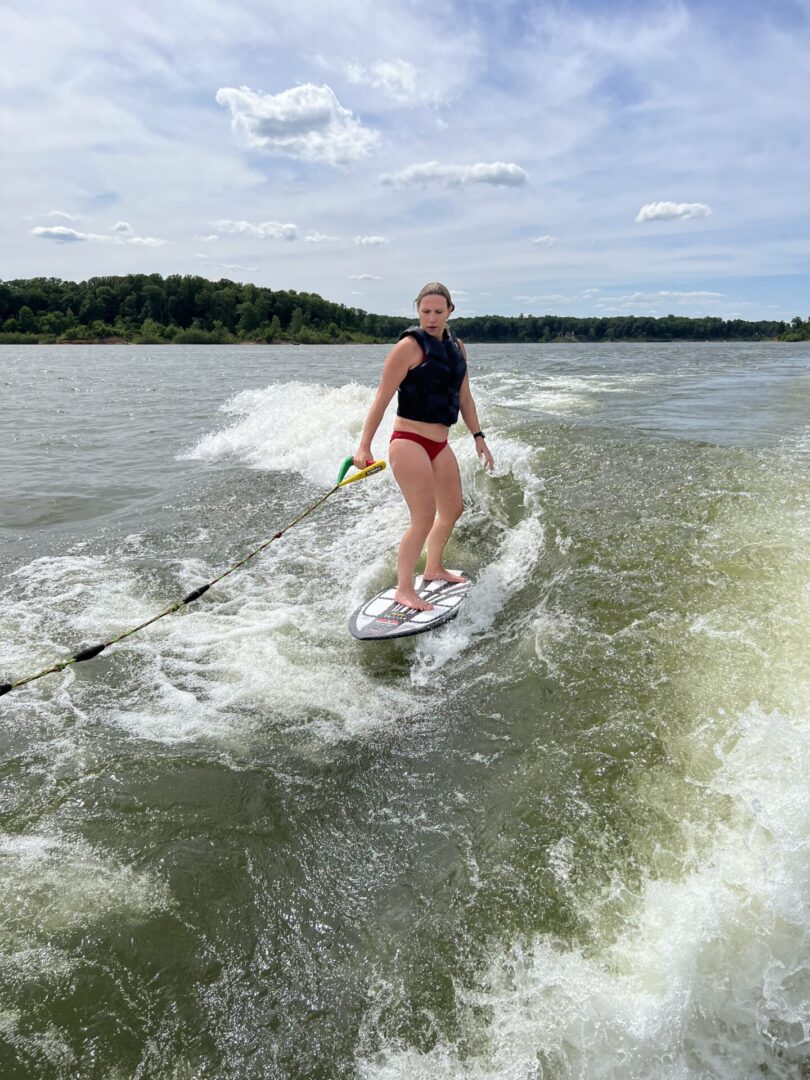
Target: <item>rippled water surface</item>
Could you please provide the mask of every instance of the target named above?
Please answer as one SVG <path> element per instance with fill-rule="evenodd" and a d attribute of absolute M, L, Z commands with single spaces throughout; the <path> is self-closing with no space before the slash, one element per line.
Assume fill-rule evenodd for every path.
<path fill-rule="evenodd" d="M 460 618 L 437 632 L 398 643 L 355 643 L 345 628 L 350 609 L 392 579 L 405 510 L 389 471 L 342 490 L 262 555 L 190 606 L 85 663 L 0 698 L 0 1077 L 373 1078 L 742 1080 L 810 1076 L 810 665 L 807 646 L 810 609 L 810 353 L 806 345 L 750 345 L 470 346 L 473 393 L 497 463 L 494 476 L 480 471 L 468 433 L 453 432 L 467 503 L 448 555 L 476 579 Z M 385 351 L 383 347 L 4 347 L 0 352 L 0 681 L 19 679 L 148 618 L 261 543 L 332 486 L 341 459 L 354 450 Z M 391 411 L 374 445 L 384 456 Z"/>

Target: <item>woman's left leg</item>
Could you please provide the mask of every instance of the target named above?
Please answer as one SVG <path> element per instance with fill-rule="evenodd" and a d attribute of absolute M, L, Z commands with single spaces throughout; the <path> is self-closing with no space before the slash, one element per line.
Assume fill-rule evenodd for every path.
<path fill-rule="evenodd" d="M 464 579 L 445 570 L 442 563 L 444 549 L 456 522 L 463 512 L 463 500 L 460 473 L 455 456 L 448 444 L 432 461 L 436 510 L 436 518 L 427 539 L 427 555 L 424 576 L 424 580 L 439 579 L 451 581 L 460 581 Z"/>

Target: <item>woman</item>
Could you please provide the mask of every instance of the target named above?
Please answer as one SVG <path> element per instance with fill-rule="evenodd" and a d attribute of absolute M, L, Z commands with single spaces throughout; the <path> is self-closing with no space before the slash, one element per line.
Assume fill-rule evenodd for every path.
<path fill-rule="evenodd" d="M 440 579 L 452 582 L 464 580 L 443 568 L 442 557 L 446 543 L 463 509 L 461 482 L 457 461 L 447 441 L 450 426 L 457 421 L 459 412 L 475 440 L 478 455 L 488 469 L 495 464 L 479 425 L 475 406 L 469 387 L 465 346 L 445 326 L 454 307 L 447 287 L 434 281 L 421 290 L 415 302 L 420 325 L 406 330 L 385 360 L 377 394 L 367 416 L 353 464 L 362 469 L 372 458 L 371 443 L 393 394 L 398 390 L 397 415 L 389 448 L 389 462 L 410 510 L 410 524 L 401 540 L 398 556 L 398 581 L 394 600 L 412 609 L 431 610 L 433 606 L 416 595 L 413 578 L 415 567 L 427 539 L 427 556 L 424 581 Z"/>

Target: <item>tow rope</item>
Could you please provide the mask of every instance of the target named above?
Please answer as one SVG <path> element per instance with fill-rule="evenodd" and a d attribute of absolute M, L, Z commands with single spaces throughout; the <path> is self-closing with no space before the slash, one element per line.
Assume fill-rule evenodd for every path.
<path fill-rule="evenodd" d="M 207 584 L 200 586 L 153 617 L 105 642 L 91 646 L 37 673 L 13 682 L 0 683 L 0 696 L 52 673 L 58 673 L 71 665 L 93 659 L 110 646 L 122 641 L 162 618 L 199 599 L 213 586 L 243 566 L 272 543 L 282 537 L 286 531 L 302 521 L 340 488 L 384 470 L 387 464 L 382 460 L 371 462 L 363 469 L 348 477 L 345 476 L 353 461 L 352 457 L 347 457 L 342 463 L 336 485 L 287 525 Z"/>

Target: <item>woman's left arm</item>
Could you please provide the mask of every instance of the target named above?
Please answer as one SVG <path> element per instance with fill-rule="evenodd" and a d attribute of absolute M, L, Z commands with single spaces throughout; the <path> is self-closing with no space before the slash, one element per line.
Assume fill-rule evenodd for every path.
<path fill-rule="evenodd" d="M 494 460 L 486 442 L 485 436 L 480 430 L 476 407 L 469 386 L 469 377 L 466 373 L 461 387 L 459 405 L 462 418 L 469 431 L 474 435 L 477 454 L 488 470 L 494 468 Z M 466 350 L 460 340 L 459 344 L 466 359 Z"/>

